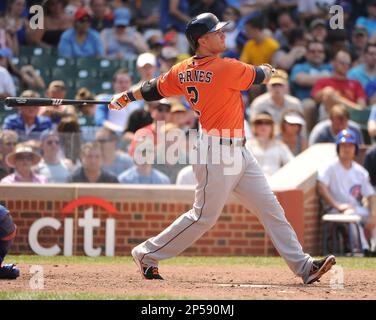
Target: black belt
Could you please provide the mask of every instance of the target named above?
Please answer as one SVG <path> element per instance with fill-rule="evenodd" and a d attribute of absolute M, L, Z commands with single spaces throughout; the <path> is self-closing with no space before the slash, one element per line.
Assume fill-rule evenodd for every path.
<path fill-rule="evenodd" d="M 232 145 L 237 146 L 245 146 L 246 142 L 246 138 L 245 137 L 240 140 L 239 138 L 220 138 L 219 144 L 223 145 L 227 145 L 232 146 Z"/>

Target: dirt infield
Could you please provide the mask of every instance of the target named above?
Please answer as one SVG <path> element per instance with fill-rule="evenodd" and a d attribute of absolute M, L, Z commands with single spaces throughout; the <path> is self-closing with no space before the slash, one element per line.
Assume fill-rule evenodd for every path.
<path fill-rule="evenodd" d="M 149 281 L 141 279 L 134 265 L 92 264 L 41 264 L 44 272 L 44 289 L 37 291 L 67 293 L 76 293 L 80 292 L 100 294 L 110 299 L 111 295 L 142 296 L 162 296 L 174 298 L 211 299 L 376 299 L 376 270 L 350 270 L 344 269 L 343 288 L 335 288 L 330 285 L 334 273 L 328 274 L 323 277 L 321 282 L 311 285 L 303 285 L 300 279 L 293 276 L 287 267 L 220 266 L 162 266 L 161 274 L 165 277 L 166 281 Z M 33 292 L 29 284 L 31 276 L 29 272 L 31 264 L 19 264 L 22 276 L 14 281 L 1 281 L 1 292 Z"/>

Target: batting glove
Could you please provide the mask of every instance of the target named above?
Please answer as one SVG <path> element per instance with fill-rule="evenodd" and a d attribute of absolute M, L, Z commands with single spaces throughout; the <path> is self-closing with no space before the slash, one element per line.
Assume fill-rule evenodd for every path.
<path fill-rule="evenodd" d="M 131 101 L 126 92 L 121 92 L 123 93 L 116 94 L 112 96 L 110 103 L 107 107 L 111 110 L 120 110 L 126 107 Z"/>

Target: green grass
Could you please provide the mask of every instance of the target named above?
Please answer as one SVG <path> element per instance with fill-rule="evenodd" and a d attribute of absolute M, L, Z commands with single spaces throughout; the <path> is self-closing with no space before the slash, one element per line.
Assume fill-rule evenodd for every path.
<path fill-rule="evenodd" d="M 176 258 L 167 260 L 161 262 L 161 265 L 174 265 L 191 266 L 195 265 L 199 266 L 228 265 L 249 265 L 253 267 L 286 267 L 286 264 L 282 258 L 278 257 L 178 257 Z M 132 264 L 133 262 L 130 256 L 124 257 L 87 257 L 83 256 L 67 257 L 62 256 L 48 257 L 29 255 L 21 255 L 17 256 L 7 256 L 5 263 L 15 262 L 19 264 Z M 350 257 L 337 257 L 337 264 L 344 268 L 355 269 L 359 269 L 376 270 L 376 258 Z"/>

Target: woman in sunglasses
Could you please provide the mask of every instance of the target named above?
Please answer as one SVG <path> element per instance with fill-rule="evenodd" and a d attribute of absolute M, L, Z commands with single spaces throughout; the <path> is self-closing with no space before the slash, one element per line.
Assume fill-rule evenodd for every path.
<path fill-rule="evenodd" d="M 42 183 L 46 183 L 46 179 L 42 176 L 35 174 L 32 169 L 35 166 L 40 162 L 41 158 L 38 154 L 34 152 L 32 148 L 23 144 L 18 144 L 15 149 L 15 151 L 9 154 L 6 158 L 7 165 L 15 169 L 14 173 L 13 173 L 3 178 L 0 182 L 3 183 L 7 183 L 11 184 L 21 182 Z"/>
<path fill-rule="evenodd" d="M 288 162 L 294 157 L 290 150 L 283 142 L 276 140 L 274 132 L 274 122 L 272 116 L 268 113 L 260 113 L 253 118 L 252 125 L 253 138 L 249 139 L 246 144 L 246 147 L 251 150 L 262 170 L 267 178 L 271 177 L 274 173 Z"/>
<path fill-rule="evenodd" d="M 65 157 L 62 152 L 61 147 L 59 135 L 56 131 L 48 131 L 50 132 L 43 133 L 41 137 L 41 147 L 43 159 L 38 165 L 37 172 L 41 175 L 46 178 L 47 182 L 52 183 L 63 183 L 67 182 L 67 179 L 73 169 L 73 164 L 71 160 L 66 158 Z"/>

